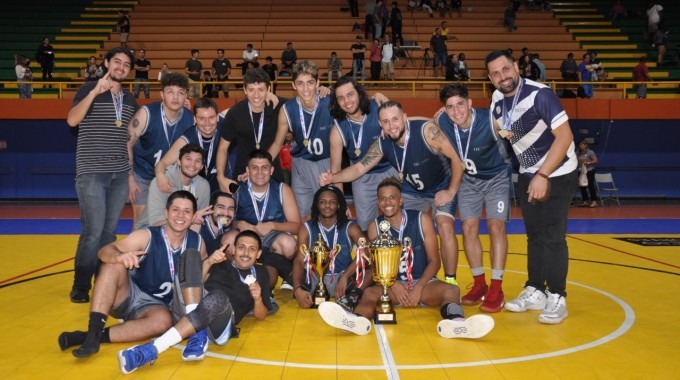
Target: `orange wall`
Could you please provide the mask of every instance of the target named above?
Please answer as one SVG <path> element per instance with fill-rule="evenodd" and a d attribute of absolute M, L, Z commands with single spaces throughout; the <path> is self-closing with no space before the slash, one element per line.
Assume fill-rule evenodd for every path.
<path fill-rule="evenodd" d="M 669 99 L 637 100 L 590 99 L 561 99 L 562 103 L 571 119 L 618 120 L 680 119 L 680 101 Z M 0 104 L 0 119 L 65 119 L 72 103 L 72 99 L 33 99 L 29 100 L 15 99 L 1 99 Z M 404 107 L 406 113 L 411 116 L 432 116 L 442 106 L 437 99 L 410 99 L 398 99 Z M 235 103 L 236 99 L 216 99 L 220 110 L 226 109 Z M 475 107 L 488 108 L 489 99 L 475 99 L 473 103 Z M 140 104 L 147 103 L 140 99 Z"/>

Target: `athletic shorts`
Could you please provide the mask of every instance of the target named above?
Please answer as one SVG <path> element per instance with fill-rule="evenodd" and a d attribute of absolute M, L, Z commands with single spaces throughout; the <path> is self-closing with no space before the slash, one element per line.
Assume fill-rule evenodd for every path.
<path fill-rule="evenodd" d="M 394 73 L 394 66 L 393 61 L 389 61 L 387 62 L 382 62 L 381 65 L 383 73 Z"/>
<path fill-rule="evenodd" d="M 491 219 L 508 220 L 509 216 L 509 205 L 511 180 L 510 175 L 507 170 L 504 170 L 491 179 L 481 179 L 468 175 L 464 175 L 459 189 L 457 195 L 459 203 L 458 208 L 461 220 L 482 217 L 482 209 L 484 208 L 486 212 L 486 218 Z"/>
<path fill-rule="evenodd" d="M 130 273 L 128 273 L 128 297 L 119 305 L 111 309 L 112 310 L 108 313 L 115 318 L 124 320 L 125 321 L 136 319 L 143 310 L 149 307 L 159 306 L 168 309 L 168 306 L 164 304 L 161 300 L 143 292 L 132 279 Z"/>
<path fill-rule="evenodd" d="M 145 179 L 140 176 L 137 172 L 134 172 L 134 178 L 142 193 L 141 194 L 137 193 L 135 195 L 136 201 L 135 199 L 134 205 L 143 206 L 147 205 L 147 200 L 149 192 L 150 183 L 152 182 L 152 179 Z"/>
<path fill-rule="evenodd" d="M 292 188 L 299 210 L 300 215 L 310 215 L 314 196 L 319 187 L 319 178 L 321 174 L 330 170 L 330 158 L 317 161 L 312 161 L 297 157 L 293 157 L 292 172 Z"/>
<path fill-rule="evenodd" d="M 129 33 L 120 33 L 120 42 L 122 42 L 126 43 L 128 40 Z"/>
<path fill-rule="evenodd" d="M 434 198 L 420 197 L 410 194 L 402 193 L 402 197 L 405 209 L 414 209 L 422 212 L 426 212 L 430 209 L 432 209 L 433 219 L 440 215 L 448 217 L 455 221 L 455 213 L 457 206 L 457 196 L 450 202 L 438 207 L 434 207 Z"/>
<path fill-rule="evenodd" d="M 270 251 L 272 246 L 277 238 L 282 235 L 287 235 L 292 237 L 292 234 L 291 234 L 287 232 L 279 231 L 275 231 L 273 230 L 263 237 L 261 237 L 263 255 L 264 257 L 265 251 L 265 250 Z"/>

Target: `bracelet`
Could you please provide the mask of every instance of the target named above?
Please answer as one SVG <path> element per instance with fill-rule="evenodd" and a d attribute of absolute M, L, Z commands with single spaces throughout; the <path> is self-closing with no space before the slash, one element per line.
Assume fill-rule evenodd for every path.
<path fill-rule="evenodd" d="M 537 175 L 546 179 L 550 179 L 550 177 L 549 176 L 545 174 L 540 172 L 541 171 L 537 171 L 536 174 Z"/>
<path fill-rule="evenodd" d="M 294 287 L 293 292 L 294 294 L 296 290 L 300 288 L 303 288 L 301 287 L 303 286 L 299 285 L 295 287 Z"/>

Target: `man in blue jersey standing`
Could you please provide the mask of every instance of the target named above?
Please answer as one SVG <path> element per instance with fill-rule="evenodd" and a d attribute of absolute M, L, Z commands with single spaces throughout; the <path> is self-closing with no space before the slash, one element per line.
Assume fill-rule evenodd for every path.
<path fill-rule="evenodd" d="M 504 304 L 507 311 L 524 312 L 528 310 L 542 310 L 538 318 L 540 323 L 555 324 L 561 323 L 568 315 L 566 305 L 566 284 L 569 257 L 566 236 L 568 211 L 577 181 L 575 146 L 567 115 L 558 98 L 551 88 L 539 83 L 521 78 L 517 63 L 507 51 L 494 51 L 487 56 L 485 63 L 491 81 L 497 89 L 492 96 L 491 111 L 492 123 L 500 135 L 509 139 L 520 165 L 519 186 L 518 194 L 528 240 L 527 255 L 528 280 L 518 298 Z"/>
<path fill-rule="evenodd" d="M 475 305 L 481 303 L 480 310 L 488 312 L 498 312 L 503 308 L 504 302 L 502 284 L 508 245 L 505 224 L 509 216 L 510 180 L 510 167 L 505 157 L 504 142 L 500 141 L 491 125 L 488 110 L 472 108 L 472 101 L 469 97 L 467 87 L 460 83 L 445 85 L 440 92 L 440 99 L 444 106 L 445 111 L 440 113 L 435 120 L 441 129 L 447 136 L 463 163 L 465 172 L 458 193 L 458 208 L 462 224 L 464 249 L 474 280 L 474 286 L 462 299 L 463 305 Z M 484 271 L 481 242 L 479 238 L 479 227 L 484 207 L 491 243 L 491 287 L 487 285 Z"/>
<path fill-rule="evenodd" d="M 199 235 L 189 229 L 196 209 L 196 201 L 192 194 L 186 191 L 177 191 L 169 197 L 166 210 L 167 225 L 134 231 L 122 240 L 108 244 L 100 250 L 98 256 L 102 263 L 94 288 L 87 331 L 62 332 L 57 340 L 62 351 L 74 346 L 81 345 L 71 353 L 80 359 L 98 353 L 101 343 L 138 341 L 159 335 L 172 326 L 173 317 L 195 309 L 201 298 L 201 290 L 179 291 L 202 281 L 202 276 L 185 276 L 179 268 L 191 265 L 202 267 L 201 273 L 206 274 L 211 265 L 226 260 L 224 252 L 218 250 L 209 257 Z M 125 322 L 104 328 L 108 314 Z M 191 350 L 184 350 L 187 358 L 197 354 Z M 196 340 L 203 341 L 208 337 L 197 334 Z"/>
<path fill-rule="evenodd" d="M 169 73 L 162 78 L 161 85 L 161 101 L 148 104 L 142 107 L 135 115 L 128 129 L 130 136 L 128 143 L 128 149 L 132 170 L 129 177 L 129 199 L 132 203 L 134 224 L 133 229 L 141 228 L 138 221 L 146 204 L 149 184 L 155 176 L 154 167 L 182 134 L 194 124 L 193 114 L 185 106 L 189 84 L 187 77 L 178 73 Z"/>
<path fill-rule="evenodd" d="M 397 170 L 403 183 L 403 196 L 405 207 L 425 212 L 431 209 L 439 231 L 441 246 L 441 255 L 447 282 L 457 284 L 455 277 L 458 260 L 457 241 L 454 230 L 454 221 L 456 205 L 455 195 L 458 190 L 463 173 L 461 161 L 449 141 L 437 125 L 427 120 L 409 120 L 398 102 L 388 101 L 379 107 L 380 124 L 385 137 L 375 140 L 364 157 L 356 163 L 336 173 L 326 172 L 320 178 L 320 184 L 341 183 L 353 181 L 367 173 L 384 158 Z"/>

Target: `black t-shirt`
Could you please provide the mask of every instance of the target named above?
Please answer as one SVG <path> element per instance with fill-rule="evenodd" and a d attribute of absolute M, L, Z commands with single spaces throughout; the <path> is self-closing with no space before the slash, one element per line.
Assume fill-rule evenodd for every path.
<path fill-rule="evenodd" d="M 271 81 L 275 80 L 276 78 L 276 72 L 278 71 L 278 67 L 276 64 L 270 63 L 272 64 L 266 64 L 261 67 L 261 68 L 267 72 L 269 76 Z"/>
<path fill-rule="evenodd" d="M 209 271 L 210 275 L 208 279 L 205 283 L 205 289 L 209 292 L 218 289 L 222 291 L 228 296 L 234 311 L 234 321 L 236 325 L 254 308 L 254 301 L 247 286 L 241 280 L 251 273 L 250 270 L 241 270 L 232 265 L 232 261 L 228 260 L 212 266 Z M 261 288 L 262 301 L 269 311 L 272 309 L 270 297 L 271 291 L 269 284 L 269 276 L 267 271 L 262 265 L 255 265 L 256 278 Z"/>
<path fill-rule="evenodd" d="M 255 134 L 259 125 L 261 113 L 253 113 L 249 116 L 248 100 L 243 100 L 234 105 L 227 113 L 223 122 L 222 132 L 221 137 L 232 144 L 236 144 L 236 161 L 234 167 L 233 179 L 245 172 L 249 154 L 256 149 L 256 145 Z M 260 149 L 264 150 L 268 150 L 273 143 L 275 139 L 278 126 L 278 116 L 280 108 L 288 100 L 280 97 L 278 107 L 274 108 L 269 105 L 265 107 L 262 135 L 260 142 Z M 278 181 L 282 181 L 282 175 L 277 155 L 277 157 L 274 163 L 275 171 L 272 177 Z"/>
<path fill-rule="evenodd" d="M 135 70 L 135 78 L 138 79 L 148 79 L 148 71 Z M 134 64 L 136 66 L 141 67 L 145 67 L 150 66 L 150 61 L 149 61 L 145 59 L 137 59 Z"/>
<path fill-rule="evenodd" d="M 214 69 L 215 73 L 215 74 L 218 78 L 216 79 L 228 79 L 227 77 L 221 78 L 221 76 L 225 76 L 229 69 L 231 69 L 231 64 L 229 60 L 228 59 L 224 59 L 220 60 L 219 59 L 215 59 L 212 63 L 212 68 Z"/>
<path fill-rule="evenodd" d="M 357 49 L 357 50 L 366 49 L 366 47 L 364 44 L 358 43 L 354 43 L 351 48 L 352 50 Z M 356 59 L 364 59 L 365 57 L 365 53 L 361 52 L 362 53 L 353 53 L 353 58 Z"/>
<path fill-rule="evenodd" d="M 200 81 L 201 79 L 202 64 L 199 60 L 190 59 L 186 62 L 185 66 L 189 71 L 193 72 L 197 72 L 197 74 L 190 74 L 188 75 L 189 79 L 196 81 Z"/>
<path fill-rule="evenodd" d="M 130 22 L 128 17 L 127 16 L 123 16 L 118 19 L 117 24 L 119 28 L 120 33 L 129 33 L 130 31 Z"/>

